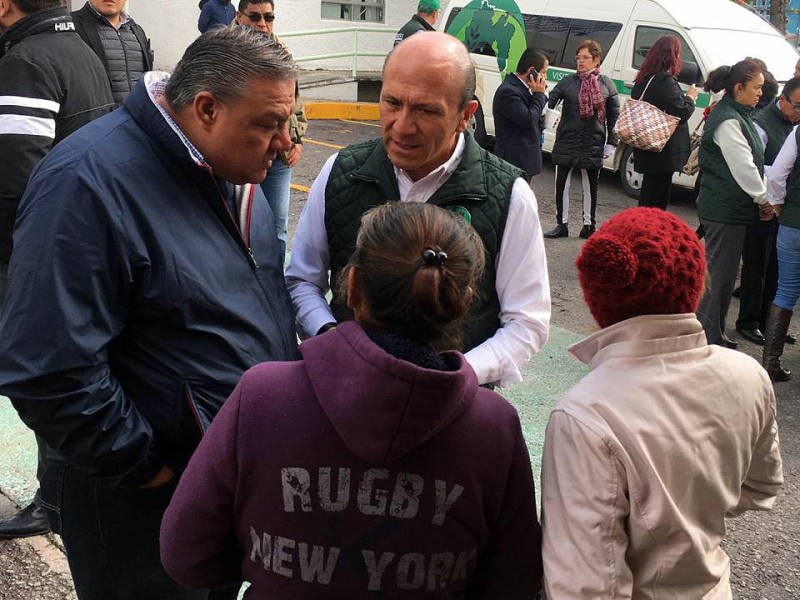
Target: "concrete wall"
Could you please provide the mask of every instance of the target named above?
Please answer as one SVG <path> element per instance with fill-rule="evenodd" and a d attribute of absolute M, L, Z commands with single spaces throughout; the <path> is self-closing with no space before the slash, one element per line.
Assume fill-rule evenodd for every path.
<path fill-rule="evenodd" d="M 181 57 L 185 48 L 198 36 L 197 23 L 199 12 L 197 0 L 128 0 L 128 11 L 144 29 L 152 41 L 156 57 L 156 68 L 170 71 Z M 416 11 L 417 0 L 385 0 L 385 24 L 330 20 L 321 20 L 321 0 L 277 0 L 275 31 L 279 34 L 289 32 L 347 27 L 355 25 L 384 27 L 392 30 L 385 33 L 359 34 L 359 49 L 364 51 L 387 52 L 392 48 L 394 34 Z M 330 53 L 351 51 L 353 44 L 352 34 L 327 34 L 304 38 L 290 38 L 286 40 L 294 56 L 298 58 Z M 351 63 L 348 58 L 299 63 L 302 69 L 350 69 Z M 380 70 L 384 59 L 367 57 L 360 60 L 358 66 L 359 70 Z M 74 11 L 84 4 L 83 0 L 69 0 Z M 239 0 L 233 0 L 237 6 Z"/>

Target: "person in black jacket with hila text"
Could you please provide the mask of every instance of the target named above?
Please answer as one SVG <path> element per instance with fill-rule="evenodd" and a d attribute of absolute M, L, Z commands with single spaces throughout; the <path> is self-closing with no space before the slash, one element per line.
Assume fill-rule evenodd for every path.
<path fill-rule="evenodd" d="M 75 33 L 72 19 L 58 0 L 0 0 L 0 310 L 5 302 L 8 268 L 12 247 L 12 233 L 19 203 L 32 170 L 54 145 L 85 124 L 111 110 L 113 105 L 110 89 L 100 62 Z M 38 490 L 32 503 L 0 524 L 0 540 L 45 534 L 49 527 Z M 44 469 L 44 443 L 37 439 L 40 457 L 37 475 L 41 476 Z"/>

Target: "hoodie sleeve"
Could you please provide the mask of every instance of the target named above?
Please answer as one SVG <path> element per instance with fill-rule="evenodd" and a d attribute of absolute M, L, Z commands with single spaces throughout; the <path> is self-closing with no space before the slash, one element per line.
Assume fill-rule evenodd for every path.
<path fill-rule="evenodd" d="M 471 600 L 485 599 L 526 600 L 534 598 L 542 585 L 541 529 L 536 513 L 535 488 L 528 452 L 517 417 L 513 454 L 500 513 L 490 532 L 489 543 L 483 551 L 467 592 L 467 598 Z"/>
<path fill-rule="evenodd" d="M 182 585 L 191 589 L 217 587 L 241 580 L 240 563 L 241 559 L 233 516 L 234 493 L 238 480 L 237 463 L 238 426 L 242 389 L 241 381 L 215 418 L 183 474 L 162 521 L 160 536 L 160 548 L 162 564 L 170 576 Z"/>

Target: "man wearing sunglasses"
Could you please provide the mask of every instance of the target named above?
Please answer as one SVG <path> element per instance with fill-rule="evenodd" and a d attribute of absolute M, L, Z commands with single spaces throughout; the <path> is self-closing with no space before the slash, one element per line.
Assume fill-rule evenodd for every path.
<path fill-rule="evenodd" d="M 735 329 L 745 339 L 758 345 L 764 345 L 767 313 L 777 290 L 777 280 L 778 274 L 776 245 L 778 218 L 767 221 L 758 221 L 747 226 L 742 262 L 739 312 Z M 754 115 L 755 126 L 765 149 L 765 166 L 770 167 L 775 162 L 782 146 L 794 127 L 800 120 L 800 77 L 794 77 L 785 84 L 781 94 Z M 791 343 L 797 342 L 794 336 L 782 336 Z M 779 343 L 782 352 L 784 339 Z"/>
<path fill-rule="evenodd" d="M 230 0 L 210 0 L 202 6 L 200 16 L 198 22 L 198 28 L 201 33 L 204 33 L 208 30 L 229 25 L 234 21 L 235 14 L 235 10 Z"/>
<path fill-rule="evenodd" d="M 288 123 L 289 133 L 292 142 L 289 150 L 279 152 L 278 157 L 269 169 L 261 187 L 274 215 L 276 231 L 283 253 L 285 253 L 286 247 L 292 170 L 301 157 L 303 147 L 302 143 L 307 124 L 303 103 L 296 88 L 295 101 L 295 110 Z M 270 37 L 288 52 L 288 46 L 273 32 L 275 19 L 274 4 L 271 0 L 240 0 L 236 14 L 235 22 L 240 25 L 252 28 Z"/>

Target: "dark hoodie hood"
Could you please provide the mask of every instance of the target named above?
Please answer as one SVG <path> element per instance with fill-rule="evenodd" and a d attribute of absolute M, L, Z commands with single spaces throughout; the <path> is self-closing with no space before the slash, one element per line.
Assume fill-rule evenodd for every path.
<path fill-rule="evenodd" d="M 325 334 L 303 342 L 300 347 L 312 386 L 324 412 L 349 450 L 361 458 L 373 464 L 391 463 L 431 438 L 461 415 L 474 399 L 478 388 L 477 377 L 462 355 L 454 352 L 448 359 L 459 367 L 453 371 L 441 371 L 422 368 L 392 356 L 376 345 L 355 322 L 344 322 Z"/>

